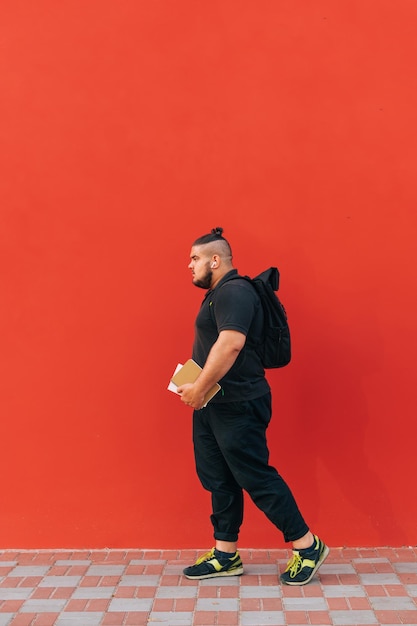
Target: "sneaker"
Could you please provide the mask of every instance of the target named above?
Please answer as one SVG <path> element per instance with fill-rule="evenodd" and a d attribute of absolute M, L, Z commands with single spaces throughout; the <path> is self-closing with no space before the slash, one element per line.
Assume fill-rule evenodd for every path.
<path fill-rule="evenodd" d="M 288 585 L 303 585 L 308 583 L 329 554 L 329 548 L 314 534 L 314 544 L 312 548 L 300 550 L 293 550 L 293 555 L 288 563 L 285 571 L 280 577 L 281 581 Z"/>
<path fill-rule="evenodd" d="M 214 548 L 202 556 L 196 561 L 194 565 L 188 567 L 183 570 L 184 575 L 190 579 L 203 579 L 224 576 L 238 576 L 243 574 L 243 565 L 239 554 L 237 551 L 230 559 L 218 559 L 216 556 L 215 548 Z"/>

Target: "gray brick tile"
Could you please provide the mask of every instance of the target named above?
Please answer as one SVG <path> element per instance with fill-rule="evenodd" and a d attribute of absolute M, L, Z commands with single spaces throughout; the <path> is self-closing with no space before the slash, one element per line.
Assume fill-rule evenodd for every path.
<path fill-rule="evenodd" d="M 91 565 L 88 569 L 86 575 L 91 576 L 121 576 L 124 572 L 127 566 L 123 565 Z"/>
<path fill-rule="evenodd" d="M 412 573 L 417 573 L 417 563 L 415 562 L 405 562 L 401 563 L 393 563 L 393 566 L 395 570 L 399 573 L 403 574 Z"/>
<path fill-rule="evenodd" d="M 284 617 L 284 613 L 280 611 L 243 611 L 241 614 L 241 626 L 280 626 L 285 624 Z"/>
<path fill-rule="evenodd" d="M 324 585 L 322 586 L 324 597 L 329 598 L 355 597 L 362 597 L 367 596 L 362 586 L 358 585 Z"/>
<path fill-rule="evenodd" d="M 240 594 L 241 598 L 282 598 L 282 593 L 280 585 L 262 586 L 257 586 L 253 585 L 251 586 L 241 586 L 240 590 Z"/>
<path fill-rule="evenodd" d="M 120 580 L 119 586 L 126 586 L 130 587 L 141 586 L 156 587 L 160 580 L 160 575 L 141 575 L 123 575 Z"/>
<path fill-rule="evenodd" d="M 227 586 L 239 586 L 241 578 L 240 576 L 232 576 L 228 577 L 222 577 L 220 578 L 216 577 L 209 579 L 203 579 L 198 583 L 202 586 L 207 586 L 212 587 L 221 585 L 222 587 Z"/>
<path fill-rule="evenodd" d="M 340 564 L 336 564 L 324 563 L 320 568 L 320 573 L 333 574 L 341 575 L 342 574 L 357 574 L 356 569 L 350 564 L 346 563 Z"/>
<path fill-rule="evenodd" d="M 356 558 L 352 559 L 353 564 L 354 563 L 387 563 L 391 562 L 387 558 L 383 557 L 365 557 L 361 558 Z"/>
<path fill-rule="evenodd" d="M 196 598 L 198 591 L 198 586 L 162 586 L 156 589 L 156 598 Z"/>
<path fill-rule="evenodd" d="M 0 601 L 9 600 L 25 600 L 29 598 L 35 589 L 31 587 L 2 587 L 0 590 Z"/>
<path fill-rule="evenodd" d="M 11 622 L 14 616 L 14 613 L 1 613 L 0 611 L 0 626 L 8 626 Z"/>
<path fill-rule="evenodd" d="M 159 624 L 164 624 L 170 626 L 192 626 L 194 622 L 193 621 L 193 613 L 185 612 L 151 612 L 149 619 L 148 624 L 153 626 Z"/>
<path fill-rule="evenodd" d="M 349 611 L 341 610 L 336 611 L 330 611 L 329 613 L 333 622 L 334 626 L 357 626 L 363 624 L 377 624 L 378 622 L 373 611 L 367 610 L 353 610 Z"/>
<path fill-rule="evenodd" d="M 413 610 L 417 610 L 417 606 L 416 605 L 411 598 L 404 596 L 392 596 L 388 597 L 371 597 L 370 600 L 373 610 L 395 610 L 400 611 Z"/>
<path fill-rule="evenodd" d="M 21 566 L 17 565 L 8 575 L 10 577 L 36 577 L 45 576 L 51 567 L 47 565 L 43 565 L 35 566 L 37 565 L 25 566 Z"/>
<path fill-rule="evenodd" d="M 248 564 L 243 563 L 244 567 L 244 573 L 248 575 L 248 574 L 253 575 L 258 575 L 267 574 L 278 575 L 278 568 L 276 564 L 252 564 L 246 565 Z"/>
<path fill-rule="evenodd" d="M 175 564 L 171 563 L 164 568 L 164 574 L 169 575 L 182 575 L 183 571 L 183 570 L 186 566 L 186 564 Z"/>
<path fill-rule="evenodd" d="M 107 612 L 137 612 L 150 611 L 153 603 L 153 598 L 114 598 L 111 602 Z"/>
<path fill-rule="evenodd" d="M 115 591 L 115 586 L 99 586 L 97 587 L 79 587 L 75 589 L 72 595 L 72 599 L 107 599 L 111 598 Z"/>
<path fill-rule="evenodd" d="M 401 584 L 401 582 L 395 573 L 368 573 L 364 574 L 359 574 L 359 578 L 362 585 L 397 585 Z"/>
<path fill-rule="evenodd" d="M 325 599 L 321 597 L 284 597 L 282 601 L 284 609 L 290 611 L 327 611 L 328 607 L 327 603 Z"/>
<path fill-rule="evenodd" d="M 105 613 L 99 612 L 66 612 L 59 616 L 53 626 L 99 626 L 103 619 Z"/>
<path fill-rule="evenodd" d="M 20 609 L 20 612 L 29 613 L 42 613 L 46 612 L 53 613 L 58 613 L 62 611 L 67 602 L 67 599 L 28 599 Z"/>
<path fill-rule="evenodd" d="M 70 576 L 62 575 L 60 576 L 45 576 L 41 582 L 39 583 L 39 587 L 77 587 L 81 579 L 81 576 Z"/>

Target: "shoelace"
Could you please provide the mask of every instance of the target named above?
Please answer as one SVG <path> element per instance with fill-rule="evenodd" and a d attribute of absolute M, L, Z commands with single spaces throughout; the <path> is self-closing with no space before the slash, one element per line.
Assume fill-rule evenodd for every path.
<path fill-rule="evenodd" d="M 300 570 L 302 566 L 302 562 L 303 560 L 299 553 L 298 552 L 294 552 L 292 557 L 289 561 L 287 565 L 287 570 L 285 571 L 289 571 L 291 577 L 295 577 Z"/>
<path fill-rule="evenodd" d="M 214 549 L 211 550 L 203 555 L 197 560 L 195 564 L 198 565 L 204 562 L 209 560 L 214 557 Z"/>

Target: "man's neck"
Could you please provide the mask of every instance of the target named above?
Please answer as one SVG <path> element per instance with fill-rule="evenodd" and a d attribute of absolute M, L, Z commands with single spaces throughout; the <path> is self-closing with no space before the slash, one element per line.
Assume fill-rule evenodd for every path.
<path fill-rule="evenodd" d="M 236 269 L 232 266 L 230 266 L 219 274 L 218 276 L 216 272 L 216 277 L 214 280 L 214 275 L 210 288 L 212 291 L 224 277 L 227 273 L 228 274 L 231 270 Z"/>

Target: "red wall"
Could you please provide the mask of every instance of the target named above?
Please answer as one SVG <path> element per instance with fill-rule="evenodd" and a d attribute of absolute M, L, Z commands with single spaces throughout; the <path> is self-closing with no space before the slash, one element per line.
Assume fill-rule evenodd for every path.
<path fill-rule="evenodd" d="M 192 458 L 190 413 L 166 387 L 175 364 L 190 355 L 193 322 L 203 293 L 192 286 L 187 265 L 191 241 L 219 224 L 233 245 L 238 270 L 251 275 L 276 264 L 283 274 L 281 295 L 290 315 L 295 357 L 288 369 L 269 373 L 274 396 L 274 416 L 269 435 L 271 458 L 291 485 L 308 522 L 332 545 L 400 545 L 417 543 L 415 483 L 416 227 L 416 3 L 412 0 L 228 1 L 110 0 L 2 1 L 0 8 L 0 216 L 0 387 L 1 486 L 0 547 L 210 547 L 209 496 L 198 485 Z M 283 546 L 282 538 L 249 501 L 240 543 L 248 547 Z"/>

